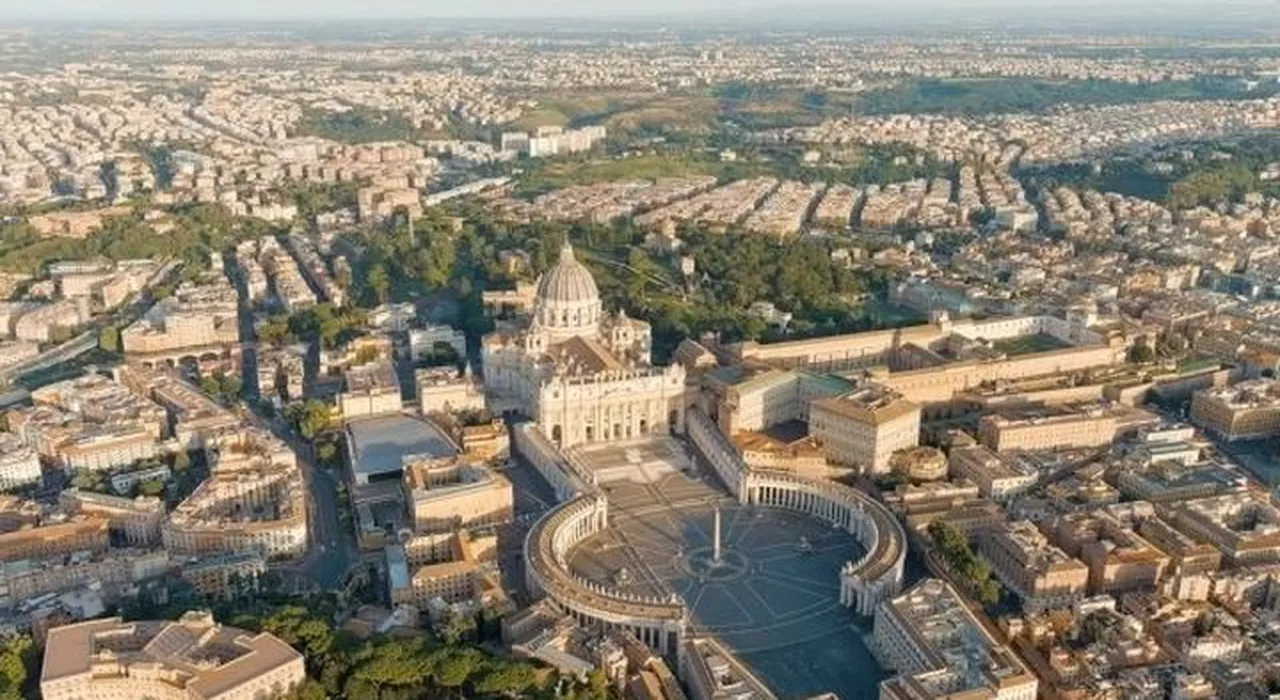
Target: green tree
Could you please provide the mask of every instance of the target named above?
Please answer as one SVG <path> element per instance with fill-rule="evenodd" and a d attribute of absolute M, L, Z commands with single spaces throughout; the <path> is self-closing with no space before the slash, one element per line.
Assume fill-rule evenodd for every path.
<path fill-rule="evenodd" d="M 386 268 L 380 264 L 371 265 L 366 274 L 366 284 L 375 296 L 377 303 L 382 304 L 387 302 L 390 286 L 390 282 Z"/>
<path fill-rule="evenodd" d="M 294 425 L 302 437 L 309 440 L 330 428 L 332 420 L 332 410 L 328 403 L 315 399 L 291 404 L 286 409 L 286 416 Z"/>
<path fill-rule="evenodd" d="M 328 465 L 332 464 L 336 460 L 337 454 L 337 447 L 331 442 L 326 442 L 319 445 L 316 450 L 317 460 L 323 464 Z"/>
<path fill-rule="evenodd" d="M 99 337 L 99 346 L 104 352 L 113 353 L 119 352 L 120 348 L 120 340 L 119 329 L 113 325 L 107 325 L 101 331 Z"/>
<path fill-rule="evenodd" d="M 523 663 L 497 662 L 490 662 L 475 683 L 475 688 L 479 693 L 511 695 L 519 694 L 534 686 L 536 682 L 536 673 L 532 667 Z"/>
<path fill-rule="evenodd" d="M 158 497 L 165 492 L 166 485 L 164 481 L 158 479 L 145 482 L 140 485 L 138 491 L 140 495 Z"/>

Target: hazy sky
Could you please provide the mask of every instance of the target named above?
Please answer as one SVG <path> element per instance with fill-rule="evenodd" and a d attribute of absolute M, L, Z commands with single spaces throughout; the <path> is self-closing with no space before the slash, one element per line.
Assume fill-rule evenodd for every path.
<path fill-rule="evenodd" d="M 1096 12 L 1139 11 L 1154 19 L 1171 10 L 1186 13 L 1202 12 L 1211 16 L 1229 5 L 1235 8 L 1257 8 L 1264 24 L 1274 23 L 1280 12 L 1280 0 L 892 0 L 658 0 L 0 0 L 0 19 L 54 18 L 75 20 L 128 19 L 303 19 L 418 17 L 493 17 L 618 16 L 659 18 L 696 14 L 713 14 L 728 18 L 745 15 L 787 15 L 802 11 L 845 15 L 920 12 L 926 16 L 940 14 L 963 14 L 970 10 L 1003 8 L 1022 14 L 1044 11 L 1069 11 L 1081 20 Z"/>

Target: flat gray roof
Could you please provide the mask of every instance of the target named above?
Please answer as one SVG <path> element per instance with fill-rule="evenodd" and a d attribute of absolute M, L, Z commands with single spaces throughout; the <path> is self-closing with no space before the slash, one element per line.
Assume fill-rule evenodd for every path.
<path fill-rule="evenodd" d="M 350 422 L 347 426 L 353 473 L 366 475 L 393 472 L 403 469 L 403 457 L 415 454 L 425 454 L 435 457 L 447 457 L 457 454 L 457 450 L 450 439 L 436 426 L 428 421 L 404 415 L 392 415 Z"/>

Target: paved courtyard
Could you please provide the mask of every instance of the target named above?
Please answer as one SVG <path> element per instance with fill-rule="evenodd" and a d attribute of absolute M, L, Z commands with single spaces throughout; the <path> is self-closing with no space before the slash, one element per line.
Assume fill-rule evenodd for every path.
<path fill-rule="evenodd" d="M 581 575 L 619 589 L 648 594 L 679 593 L 690 606 L 695 629 L 717 636 L 744 659 L 783 697 L 805 696 L 832 690 L 846 700 L 876 697 L 881 672 L 867 651 L 855 616 L 839 604 L 838 572 L 842 564 L 861 555 L 861 546 L 851 537 L 813 518 L 778 509 L 743 506 L 728 496 L 713 477 L 689 463 L 648 483 L 627 480 L 604 484 L 610 500 L 610 529 L 584 542 L 571 555 L 570 567 Z M 716 509 L 721 513 L 721 558 L 715 562 L 713 532 Z"/>

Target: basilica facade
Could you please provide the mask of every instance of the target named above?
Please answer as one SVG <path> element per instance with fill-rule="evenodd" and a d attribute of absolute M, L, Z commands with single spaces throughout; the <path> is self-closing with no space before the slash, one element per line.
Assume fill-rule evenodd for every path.
<path fill-rule="evenodd" d="M 651 331 L 648 323 L 628 318 L 625 313 L 605 314 L 594 278 L 566 243 L 555 266 L 539 279 L 531 317 L 515 328 L 496 331 L 484 337 L 482 346 L 485 388 L 490 406 L 531 416 L 545 435 L 561 447 L 683 431 L 685 403 L 685 369 L 679 365 L 656 367 L 651 362 Z"/>

